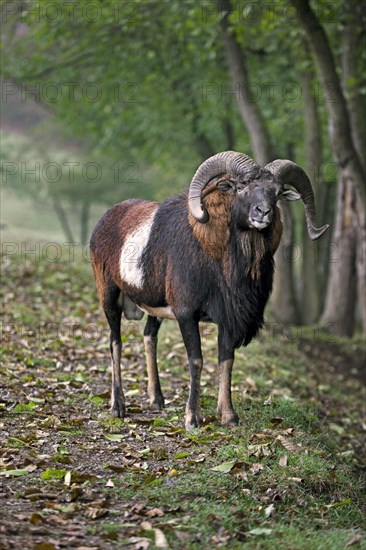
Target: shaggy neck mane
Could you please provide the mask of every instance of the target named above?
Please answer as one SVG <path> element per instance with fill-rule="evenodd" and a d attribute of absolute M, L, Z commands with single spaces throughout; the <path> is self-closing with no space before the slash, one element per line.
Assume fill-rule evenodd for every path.
<path fill-rule="evenodd" d="M 230 266 L 230 256 L 228 248 L 230 237 L 231 212 L 235 198 L 234 194 L 216 189 L 216 181 L 205 189 L 202 196 L 202 201 L 209 214 L 209 221 L 205 224 L 196 221 L 190 213 L 189 222 L 193 230 L 193 234 L 200 242 L 205 249 L 215 260 L 223 262 L 225 271 L 229 274 L 236 266 Z M 249 229 L 238 234 L 238 243 L 247 261 L 246 275 L 250 276 L 253 280 L 259 280 L 262 260 L 267 251 L 274 254 L 279 244 L 282 233 L 282 226 L 279 208 L 275 207 L 269 238 L 256 229 Z"/>
<path fill-rule="evenodd" d="M 200 242 L 205 249 L 215 260 L 222 261 L 227 250 L 230 234 L 231 209 L 235 198 L 234 194 L 231 194 L 216 188 L 216 181 L 205 188 L 202 195 L 202 201 L 209 214 L 209 221 L 203 224 L 194 219 L 189 213 L 189 222 L 193 230 L 193 234 Z"/>
<path fill-rule="evenodd" d="M 264 256 L 268 251 L 273 256 L 279 244 L 282 233 L 282 224 L 278 207 L 276 207 L 274 211 L 269 238 L 264 235 L 264 233 L 254 229 L 250 229 L 239 234 L 239 242 L 244 256 L 248 259 L 246 273 L 249 276 L 254 280 L 259 280 L 261 275 L 261 263 Z"/>
<path fill-rule="evenodd" d="M 254 229 L 250 229 L 243 232 L 238 235 L 239 244 L 244 255 L 247 259 L 246 275 L 250 276 L 254 280 L 259 280 L 260 276 L 260 269 L 262 260 L 268 248 L 268 244 L 265 239 L 262 233 Z"/>

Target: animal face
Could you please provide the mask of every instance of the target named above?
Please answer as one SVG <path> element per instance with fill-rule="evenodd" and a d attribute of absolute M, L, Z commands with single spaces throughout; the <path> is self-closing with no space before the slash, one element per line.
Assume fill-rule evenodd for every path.
<path fill-rule="evenodd" d="M 237 183 L 236 188 L 237 198 L 234 205 L 234 218 L 239 230 L 254 229 L 261 231 L 270 225 L 272 221 L 275 208 L 278 200 L 297 200 L 301 198 L 300 194 L 291 190 L 283 189 L 282 183 L 277 182 L 273 177 L 263 178 L 263 174 L 260 178 L 256 179 L 248 183 Z"/>

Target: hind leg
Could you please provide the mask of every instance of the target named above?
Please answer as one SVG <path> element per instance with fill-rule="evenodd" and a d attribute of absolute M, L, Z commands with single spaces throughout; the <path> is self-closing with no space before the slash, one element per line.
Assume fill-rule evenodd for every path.
<path fill-rule="evenodd" d="M 164 398 L 161 389 L 157 366 L 157 335 L 162 321 L 155 317 L 149 315 L 144 331 L 144 344 L 146 357 L 148 378 L 148 394 L 151 406 L 156 409 L 162 409 L 164 406 Z"/>
<path fill-rule="evenodd" d="M 111 411 L 113 416 L 121 418 L 125 417 L 125 400 L 122 387 L 121 364 L 122 343 L 121 340 L 121 323 L 122 307 L 119 302 L 120 290 L 111 280 L 105 286 L 104 293 L 102 300 L 103 309 L 110 327 L 110 349 L 112 365 L 112 380 L 111 403 Z"/>

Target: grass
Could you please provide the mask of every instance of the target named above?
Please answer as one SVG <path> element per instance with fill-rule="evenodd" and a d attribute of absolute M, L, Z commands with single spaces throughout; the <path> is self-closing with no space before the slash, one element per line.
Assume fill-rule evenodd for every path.
<path fill-rule="evenodd" d="M 24 475 L 2 476 L 4 525 L 3 535 L 7 541 L 14 538 L 19 547 L 32 547 L 49 539 L 64 544 L 70 531 L 81 532 L 79 545 L 109 549 L 143 544 L 159 548 L 165 538 L 171 548 L 197 549 L 216 547 L 231 549 L 343 549 L 353 540 L 356 548 L 366 548 L 364 525 L 365 504 L 363 420 L 364 390 L 359 380 L 363 341 L 359 338 L 333 340 L 311 327 L 297 331 L 296 338 L 287 331 L 264 331 L 260 340 L 237 352 L 233 381 L 233 399 L 242 423 L 236 428 L 221 428 L 216 417 L 217 382 L 215 328 L 202 326 L 205 366 L 202 378 L 202 407 L 206 419 L 203 427 L 188 434 L 182 424 L 188 388 L 185 352 L 175 323 L 163 323 L 159 346 L 161 380 L 168 407 L 162 412 L 150 412 L 145 395 L 146 381 L 142 342 L 143 323 L 126 324 L 124 375 L 128 414 L 125 420 L 111 418 L 109 411 L 108 331 L 98 306 L 89 264 L 78 260 L 49 264 L 13 257 L 4 266 L 2 377 L 4 390 L 2 401 L 1 469 L 5 472 L 22 470 Z M 29 521 L 19 522 L 16 536 L 12 532 L 14 508 Z M 45 532 L 40 539 L 31 521 L 39 521 Z M 71 483 L 65 486 L 65 472 L 71 472 Z"/>

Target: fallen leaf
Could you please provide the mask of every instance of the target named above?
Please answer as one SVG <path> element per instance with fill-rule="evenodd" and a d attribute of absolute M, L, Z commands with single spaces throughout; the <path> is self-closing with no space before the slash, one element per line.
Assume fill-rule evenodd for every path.
<path fill-rule="evenodd" d="M 249 531 L 249 534 L 258 536 L 259 535 L 269 535 L 272 533 L 272 529 L 264 528 L 256 528 Z"/>
<path fill-rule="evenodd" d="M 211 472 L 212 471 L 223 473 L 229 473 L 234 467 L 237 463 L 236 459 L 232 461 L 228 461 L 214 467 L 210 468 Z"/>
<path fill-rule="evenodd" d="M 156 517 L 160 517 L 164 516 L 164 512 L 162 509 L 158 508 L 153 508 L 147 512 L 146 515 L 147 517 L 151 518 Z"/>
<path fill-rule="evenodd" d="M 272 503 L 267 507 L 266 507 L 264 511 L 265 513 L 265 517 L 267 518 L 271 516 L 273 514 L 274 510 L 274 504 Z"/>
<path fill-rule="evenodd" d="M 157 528 L 154 529 L 155 537 L 155 546 L 158 548 L 169 548 L 169 546 L 166 538 L 162 530 L 161 530 Z"/>
<path fill-rule="evenodd" d="M 16 469 L 12 470 L 8 470 L 2 471 L 0 472 L 0 476 L 11 477 L 18 477 L 26 475 L 30 473 L 28 469 Z"/>
<path fill-rule="evenodd" d="M 303 479 L 299 477 L 289 477 L 288 479 L 291 481 L 293 481 L 297 483 L 302 483 L 303 481 Z"/>
<path fill-rule="evenodd" d="M 57 416 L 53 415 L 51 415 L 45 419 L 40 421 L 40 424 L 45 427 L 52 428 L 54 428 L 59 426 L 63 423 L 62 422 Z"/>
<path fill-rule="evenodd" d="M 64 479 L 64 483 L 66 486 L 70 486 L 71 482 L 71 473 L 69 470 L 65 475 Z"/>
<path fill-rule="evenodd" d="M 346 547 L 353 546 L 351 545 L 358 544 L 362 539 L 362 535 L 359 533 L 358 533 L 353 536 L 353 537 L 346 545 Z"/>
<path fill-rule="evenodd" d="M 258 475 L 263 469 L 263 465 L 259 463 L 255 463 L 251 466 L 250 471 L 251 471 L 253 475 Z"/>
<path fill-rule="evenodd" d="M 105 434 L 104 436 L 108 441 L 117 442 L 122 441 L 125 437 L 125 435 L 123 434 Z"/>
<path fill-rule="evenodd" d="M 285 467 L 287 466 L 288 460 L 288 456 L 286 455 L 282 455 L 279 460 L 279 462 L 278 462 L 280 466 Z"/>
<path fill-rule="evenodd" d="M 176 460 L 186 458 L 190 456 L 191 454 L 190 452 L 182 451 L 180 452 L 179 452 L 174 456 L 174 460 Z"/>
<path fill-rule="evenodd" d="M 297 453 L 299 450 L 298 446 L 293 443 L 288 439 L 281 435 L 278 435 L 276 439 L 276 442 L 279 442 L 288 452 L 293 453 Z"/>
<path fill-rule="evenodd" d="M 269 443 L 265 443 L 267 444 L 249 445 L 248 448 L 250 457 L 251 456 L 255 456 L 258 458 L 264 457 L 271 456 L 272 452 L 271 447 L 270 449 Z"/>
<path fill-rule="evenodd" d="M 349 498 L 340 502 L 334 503 L 331 504 L 326 507 L 330 508 L 338 507 L 350 504 L 353 501 Z"/>
<path fill-rule="evenodd" d="M 97 519 L 106 515 L 109 513 L 109 510 L 105 508 L 101 507 L 90 507 L 85 510 L 85 515 L 90 519 Z"/>

